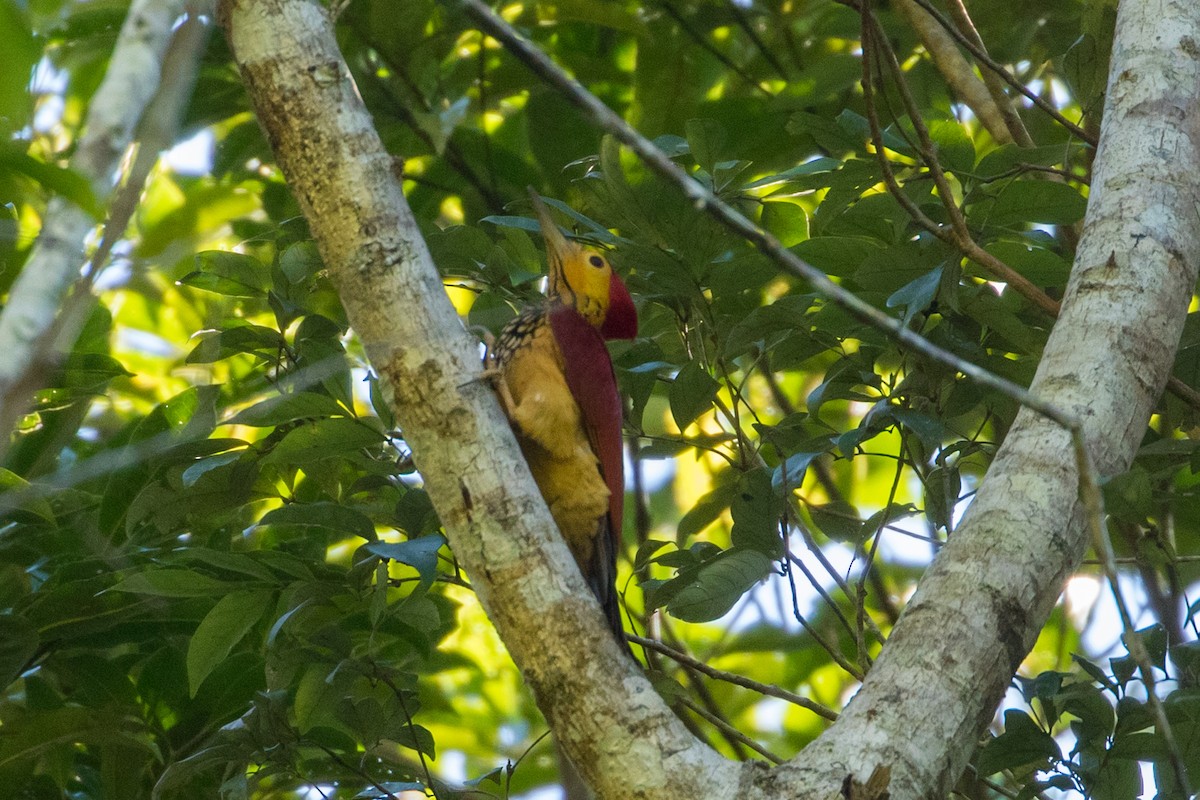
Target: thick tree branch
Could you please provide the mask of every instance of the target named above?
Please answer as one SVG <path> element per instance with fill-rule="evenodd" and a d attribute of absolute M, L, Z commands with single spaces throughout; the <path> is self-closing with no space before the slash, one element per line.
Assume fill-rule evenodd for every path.
<path fill-rule="evenodd" d="M 602 798 L 733 797 L 741 768 L 695 740 L 658 696 L 642 673 L 613 638 L 544 505 L 491 388 L 482 378 L 478 347 L 456 316 L 391 169 L 391 164 L 336 45 L 327 11 L 309 0 L 228 0 L 220 4 L 220 18 L 268 139 L 308 220 L 351 321 L 377 371 L 460 563 L 538 700 L 559 741 Z"/>
<path fill-rule="evenodd" d="M 1031 390 L 1081 416 L 1092 457 L 1102 475 L 1118 474 L 1128 467 L 1170 368 L 1197 273 L 1200 221 L 1194 212 L 1200 197 L 1195 178 L 1200 161 L 1200 51 L 1187 43 L 1200 41 L 1200 8 L 1181 0 L 1155 0 L 1121 3 L 1104 124 L 1084 234 L 1058 322 L 1050 338 Z M 949 790 L 969 756 L 974 738 L 991 717 L 993 708 L 1057 599 L 1063 579 L 1078 563 L 1087 542 L 1070 443 L 1064 431 L 1025 409 L 1018 416 L 962 524 L 926 574 L 864 686 L 825 737 L 803 753 L 800 762 L 814 769 L 841 760 L 856 774 L 866 774 L 875 763 L 892 765 L 892 797 L 940 796 Z"/>
<path fill-rule="evenodd" d="M 1013 127 L 998 100 L 983 81 L 977 76 L 958 48 L 957 44 L 935 20 L 913 0 L 896 0 L 894 6 L 918 35 L 936 66 L 956 96 L 971 109 L 998 144 L 1005 144 L 1015 141 Z M 1023 147 L 1032 143 L 1021 142 Z M 1012 113 L 1011 103 L 1008 109 Z M 1023 125 L 1018 129 L 1024 131 Z"/>
<path fill-rule="evenodd" d="M 28 407 L 31 393 L 40 387 L 53 365 L 48 357 L 56 341 L 58 312 L 85 263 L 84 241 L 98 223 L 87 210 L 60 196 L 49 201 L 39 239 L 10 291 L 0 319 L 0 429 L 6 432 L 0 443 L 0 456 L 8 449 L 8 434 Z M 163 60 L 177 21 L 187 4 L 184 0 L 135 0 L 125 18 L 104 78 L 90 102 L 83 132 L 69 166 L 88 180 L 93 195 L 103 205 L 114 192 L 113 176 L 134 135 L 134 130 L 159 87 Z M 109 231 L 111 237 L 119 237 L 123 231 Z"/>

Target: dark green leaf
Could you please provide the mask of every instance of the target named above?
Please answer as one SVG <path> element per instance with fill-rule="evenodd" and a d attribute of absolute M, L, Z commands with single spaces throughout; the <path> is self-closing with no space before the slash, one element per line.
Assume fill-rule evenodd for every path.
<path fill-rule="evenodd" d="M 735 548 L 747 548 L 759 551 L 773 559 L 783 557 L 783 546 L 780 529 L 780 519 L 783 512 L 783 500 L 776 492 L 771 476 L 766 469 L 760 468 L 743 473 L 738 480 L 736 493 L 733 497 L 730 508 L 733 521 L 731 540 Z"/>
<path fill-rule="evenodd" d="M 352 419 L 329 418 L 305 423 L 290 431 L 278 445 L 264 458 L 262 462 L 288 466 L 338 457 L 348 452 L 379 444 L 383 441 L 382 435 L 364 423 Z"/>
<path fill-rule="evenodd" d="M 901 319 L 906 326 L 917 313 L 925 311 L 936 298 L 943 276 L 942 268 L 938 267 L 897 290 L 887 298 L 886 304 L 888 308 L 903 307 L 904 311 Z"/>
<path fill-rule="evenodd" d="M 673 616 L 686 622 L 703 622 L 716 619 L 727 613 L 740 598 L 770 572 L 772 562 L 768 556 L 757 550 L 729 550 L 700 567 L 694 579 L 687 583 L 667 604 L 667 610 Z"/>
<path fill-rule="evenodd" d="M 702 414 L 709 410 L 720 386 L 718 382 L 697 362 L 688 362 L 677 374 L 669 389 L 668 394 L 672 415 L 680 431 L 684 430 Z"/>
<path fill-rule="evenodd" d="M 1003 227 L 1010 227 L 1030 223 L 1057 224 L 1074 224 L 1082 219 L 1086 208 L 1086 201 L 1079 192 L 1068 184 L 1042 180 L 1029 179 L 1014 181 L 1001 189 L 993 203 L 982 204 L 980 209 L 972 208 L 970 214 L 971 221 L 975 224 Z"/>
<path fill-rule="evenodd" d="M 851 543 L 858 543 L 862 539 L 864 532 L 864 525 L 857 512 L 853 507 L 843 503 L 830 503 L 823 505 L 814 505 L 809 507 L 809 511 L 816 526 L 824 535 L 836 541 Z"/>
<path fill-rule="evenodd" d="M 317 502 L 313 503 L 293 503 L 284 505 L 265 514 L 257 524 L 264 526 L 273 525 L 304 526 L 313 526 L 351 535 L 370 541 L 376 539 L 375 526 L 370 517 L 356 509 L 330 502 Z"/>
<path fill-rule="evenodd" d="M 1061 751 L 1053 738 L 1039 727 L 1024 711 L 1011 710 L 1004 713 L 1004 732 L 985 746 L 977 758 L 980 775 L 990 775 L 1003 770 L 1061 760 Z"/>
<path fill-rule="evenodd" d="M 135 573 L 125 578 L 112 587 L 112 591 L 164 597 L 199 597 L 224 594 L 229 591 L 230 585 L 225 582 L 194 571 L 174 568 L 162 568 Z"/>
<path fill-rule="evenodd" d="M 715 173 L 715 165 L 721 158 L 722 149 L 726 138 L 726 132 L 720 123 L 711 119 L 690 119 L 685 124 L 688 144 L 692 155 L 700 167 L 711 176 Z"/>
<path fill-rule="evenodd" d="M 379 556 L 406 564 L 418 570 L 423 582 L 431 583 L 437 575 L 438 552 L 446 543 L 443 536 L 435 534 L 395 543 L 374 542 L 366 546 L 369 551 Z"/>
<path fill-rule="evenodd" d="M 38 647 L 40 639 L 37 629 L 26 619 L 9 613 L 0 614 L 0 685 L 10 686 L 24 670 L 30 666 Z"/>
<path fill-rule="evenodd" d="M 195 258 L 196 270 L 182 277 L 178 283 L 233 297 L 260 297 L 265 295 L 267 270 L 259 261 L 252 256 L 229 251 L 211 250 L 198 253 Z"/>
<path fill-rule="evenodd" d="M 837 277 L 848 277 L 856 273 L 869 256 L 876 254 L 882 249 L 878 241 L 866 237 L 848 236 L 819 236 L 799 243 L 790 249 L 794 254 L 829 275 Z"/>
<path fill-rule="evenodd" d="M 203 619 L 190 640 L 187 655 L 187 666 L 190 696 L 195 697 L 199 687 L 217 665 L 222 662 L 262 616 L 271 602 L 272 593 L 265 590 L 241 590 L 224 595 Z"/>

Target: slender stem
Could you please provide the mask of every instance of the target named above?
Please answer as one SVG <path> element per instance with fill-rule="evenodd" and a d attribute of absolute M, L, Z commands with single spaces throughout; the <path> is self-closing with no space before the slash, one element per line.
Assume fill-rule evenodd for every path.
<path fill-rule="evenodd" d="M 1163 737 L 1181 797 L 1191 797 L 1187 771 L 1170 723 L 1156 689 L 1156 679 L 1153 672 L 1154 668 L 1140 635 L 1137 631 L 1118 579 L 1115 557 L 1103 510 L 1103 498 L 1099 488 L 1091 459 L 1080 437 L 1074 439 L 1077 462 L 1080 466 L 1080 497 L 1086 511 L 1094 547 L 1101 559 L 1102 568 L 1108 581 L 1125 633 L 1127 649 L 1137 665 L 1158 731 Z"/>
<path fill-rule="evenodd" d="M 830 721 L 836 720 L 838 716 L 836 712 L 810 699 L 788 691 L 772 684 L 761 683 L 737 674 L 717 669 L 707 663 L 657 640 L 629 634 L 628 639 L 632 642 L 663 655 L 708 677 L 745 688 L 763 695 L 777 698 L 806 709 Z"/>
<path fill-rule="evenodd" d="M 735 739 L 761 755 L 768 760 L 775 764 L 782 764 L 784 759 L 770 751 L 723 720 L 717 717 L 687 698 L 683 698 L 679 701 L 691 711 L 717 728 L 728 738 Z"/>
<path fill-rule="evenodd" d="M 927 0 L 913 0 L 936 20 L 981 64 L 993 72 L 1075 136 L 1095 147 L 1098 139 L 1091 133 L 1068 120 L 1048 101 L 1022 84 L 1005 67 L 994 60 L 980 47 L 961 31 Z M 851 0 L 837 0 L 856 9 L 856 4 Z"/>

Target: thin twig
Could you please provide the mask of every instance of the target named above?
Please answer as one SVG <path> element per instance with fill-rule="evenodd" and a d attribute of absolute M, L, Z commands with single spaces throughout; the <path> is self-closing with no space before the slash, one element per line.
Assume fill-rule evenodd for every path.
<path fill-rule="evenodd" d="M 667 0 L 661 0 L 660 6 L 700 48 L 706 51 L 753 89 L 759 91 L 769 98 L 774 98 L 774 94 L 761 85 L 707 39 L 701 32 L 697 31 L 676 7 Z"/>
<path fill-rule="evenodd" d="M 845 658 L 835 645 L 828 642 L 809 622 L 800 610 L 796 583 L 794 575 L 793 564 L 804 567 L 791 555 L 787 537 L 784 537 L 785 555 L 784 570 L 786 574 L 791 592 L 792 608 L 793 616 L 806 632 L 830 657 L 837 665 L 859 681 L 863 680 L 865 673 L 856 665 Z"/>
<path fill-rule="evenodd" d="M 1031 147 L 1035 144 L 1017 110 L 1004 91 L 1003 81 L 994 70 L 981 70 L 981 76 L 985 86 L 1003 117 L 1006 125 L 1016 143 L 1022 147 Z M 957 29 L 971 40 L 983 54 L 988 55 L 986 47 L 973 22 L 962 0 L 948 0 L 947 4 Z"/>
<path fill-rule="evenodd" d="M 895 474 L 881 519 L 872 536 L 872 543 L 870 549 L 865 554 L 865 562 L 861 570 L 858 585 L 859 594 L 864 596 L 866 583 L 874 569 L 875 558 L 884 532 L 888 526 L 890 512 L 898 491 L 899 484 L 904 470 L 904 459 L 897 458 Z M 858 624 L 857 628 L 860 650 L 863 646 L 862 641 L 863 620 L 866 616 L 865 601 L 859 601 L 858 606 Z M 860 662 L 866 657 L 864 651 L 860 656 Z"/>
<path fill-rule="evenodd" d="M 784 759 L 773 753 L 720 718 L 715 716 L 689 699 L 685 697 L 678 701 L 698 716 L 702 718 L 720 730 L 728 738 L 736 739 L 768 760 L 775 764 L 782 764 Z"/>
<path fill-rule="evenodd" d="M 1179 791 L 1183 797 L 1191 797 L 1187 771 L 1165 710 L 1157 693 L 1153 667 L 1140 634 L 1136 631 L 1133 619 L 1119 584 L 1114 553 L 1103 510 L 1103 499 L 1089 454 L 1080 439 L 1076 441 L 1076 459 L 1080 466 L 1079 494 L 1086 511 L 1094 547 L 1102 559 L 1102 567 L 1109 584 L 1124 629 L 1127 648 L 1137 665 L 1158 730 L 1165 743 Z"/>
<path fill-rule="evenodd" d="M 838 713 L 814 701 L 771 684 L 767 684 L 752 680 L 737 674 L 717 669 L 704 662 L 654 639 L 631 635 L 626 636 L 630 641 L 648 649 L 650 649 L 711 678 L 736 685 L 766 696 L 774 697 L 806 709 L 830 721 L 836 720 Z"/>
<path fill-rule="evenodd" d="M 1048 101 L 1022 84 L 1005 67 L 994 60 L 951 22 L 927 0 L 914 0 L 918 5 L 936 20 L 981 64 L 993 72 L 1075 136 L 1094 147 L 1098 144 L 1095 136 L 1066 118 Z M 838 0 L 836 1 L 859 10 L 856 0 Z"/>

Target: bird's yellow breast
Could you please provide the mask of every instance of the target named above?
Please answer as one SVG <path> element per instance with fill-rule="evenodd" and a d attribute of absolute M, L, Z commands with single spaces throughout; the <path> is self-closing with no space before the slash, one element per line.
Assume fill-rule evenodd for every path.
<path fill-rule="evenodd" d="M 606 519 L 610 494 L 581 421 L 581 412 L 567 384 L 563 370 L 563 357 L 545 315 L 525 314 L 510 323 L 497 342 L 495 354 L 498 367 L 511 395 L 512 407 L 507 410 L 530 469 L 557 524 L 578 562 L 585 565 L 590 560 L 598 528 Z"/>

